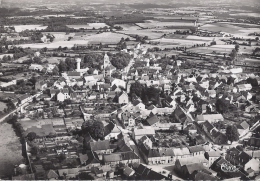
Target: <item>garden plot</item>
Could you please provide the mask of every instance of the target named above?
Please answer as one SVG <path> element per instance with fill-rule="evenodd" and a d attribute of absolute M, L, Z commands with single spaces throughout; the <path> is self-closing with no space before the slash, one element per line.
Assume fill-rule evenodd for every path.
<path fill-rule="evenodd" d="M 97 29 L 106 27 L 110 27 L 106 24 L 104 23 L 89 23 L 85 25 L 67 25 L 67 27 L 77 29 Z"/>
<path fill-rule="evenodd" d="M 16 32 L 21 32 L 25 30 L 42 30 L 47 28 L 47 26 L 37 25 L 14 25 L 16 26 L 12 26 L 14 27 Z M 4 26 L 7 27 L 11 27 L 9 26 Z"/>

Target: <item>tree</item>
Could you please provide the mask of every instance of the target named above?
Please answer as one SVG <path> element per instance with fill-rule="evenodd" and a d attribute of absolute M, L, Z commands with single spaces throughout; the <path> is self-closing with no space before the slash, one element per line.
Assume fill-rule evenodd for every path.
<path fill-rule="evenodd" d="M 52 71 L 52 74 L 55 75 L 59 75 L 59 70 L 57 66 L 55 66 Z"/>
<path fill-rule="evenodd" d="M 122 69 L 126 67 L 129 63 L 132 57 L 127 53 L 119 52 L 121 53 L 114 54 L 112 55 L 111 60 L 111 64 L 118 69 Z"/>
<path fill-rule="evenodd" d="M 27 137 L 29 141 L 33 141 L 36 137 L 37 136 L 35 132 L 32 132 L 28 133 Z"/>
<path fill-rule="evenodd" d="M 237 127 L 234 125 L 229 125 L 228 127 L 227 125 L 226 131 L 226 135 L 228 140 L 231 141 L 231 144 L 233 141 L 237 141 L 239 139 L 239 135 Z"/>
<path fill-rule="evenodd" d="M 96 121 L 87 121 L 82 124 L 82 130 L 84 134 L 90 133 L 89 134 L 95 139 L 104 139 L 104 126 L 102 122 L 97 120 L 98 121 L 94 120 Z"/>
<path fill-rule="evenodd" d="M 130 91 L 130 95 L 132 96 L 134 94 L 139 97 L 141 97 L 142 93 L 142 91 L 144 88 L 144 87 L 140 82 L 136 81 L 135 83 L 131 84 Z"/>
<path fill-rule="evenodd" d="M 171 130 L 176 133 L 177 132 L 179 131 L 176 125 L 171 125 L 173 126 L 170 126 L 169 130 Z"/>
<path fill-rule="evenodd" d="M 238 53 L 239 49 L 239 45 L 237 43 L 235 46 L 235 49 Z"/>
<path fill-rule="evenodd" d="M 90 175 L 88 174 L 90 173 L 84 172 L 80 172 L 78 176 L 80 180 L 93 180 L 94 178 Z"/>

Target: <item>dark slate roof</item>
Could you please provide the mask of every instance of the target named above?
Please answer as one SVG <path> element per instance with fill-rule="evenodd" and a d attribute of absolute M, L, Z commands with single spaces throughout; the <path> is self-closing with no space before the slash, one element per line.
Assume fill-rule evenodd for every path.
<path fill-rule="evenodd" d="M 69 76 L 81 76 L 80 72 L 70 71 L 66 74 Z"/>
<path fill-rule="evenodd" d="M 187 172 L 191 175 L 194 171 L 202 170 L 204 167 L 202 163 L 192 163 L 194 164 L 185 165 L 183 166 L 185 170 L 186 168 Z"/>
<path fill-rule="evenodd" d="M 110 148 L 110 144 L 108 140 L 103 140 L 105 141 L 90 142 L 89 143 L 90 148 L 92 151 L 107 150 Z"/>
<path fill-rule="evenodd" d="M 219 180 L 219 179 L 209 174 L 205 173 L 201 171 L 194 171 L 191 177 L 192 177 L 192 179 L 196 181 L 205 180 Z"/>
<path fill-rule="evenodd" d="M 203 147 L 199 145 L 194 146 L 188 147 L 191 153 L 200 152 L 201 151 L 205 151 Z"/>
<path fill-rule="evenodd" d="M 139 159 L 138 155 L 135 153 L 131 151 L 127 151 L 129 152 L 122 152 L 121 155 L 122 160 L 128 160 Z"/>
<path fill-rule="evenodd" d="M 160 121 L 156 115 L 155 115 L 151 117 L 146 120 L 147 122 L 150 126 Z"/>

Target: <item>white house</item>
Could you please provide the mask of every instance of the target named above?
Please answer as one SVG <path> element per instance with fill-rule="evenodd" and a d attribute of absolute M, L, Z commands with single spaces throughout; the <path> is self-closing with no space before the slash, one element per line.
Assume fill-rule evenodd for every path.
<path fill-rule="evenodd" d="M 116 85 L 118 87 L 123 87 L 121 88 L 126 89 L 126 82 L 124 80 L 118 79 L 114 79 L 111 84 L 111 86 Z"/>

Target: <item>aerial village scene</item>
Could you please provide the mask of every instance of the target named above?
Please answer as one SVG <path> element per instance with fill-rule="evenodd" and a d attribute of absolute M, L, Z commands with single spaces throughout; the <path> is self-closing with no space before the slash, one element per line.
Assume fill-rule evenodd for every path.
<path fill-rule="evenodd" d="M 260 180 L 260 19 L 260 0 L 161 0 L 87 0 L 0 0 L 0 176 L 1 180 L 180 180 Z"/>

